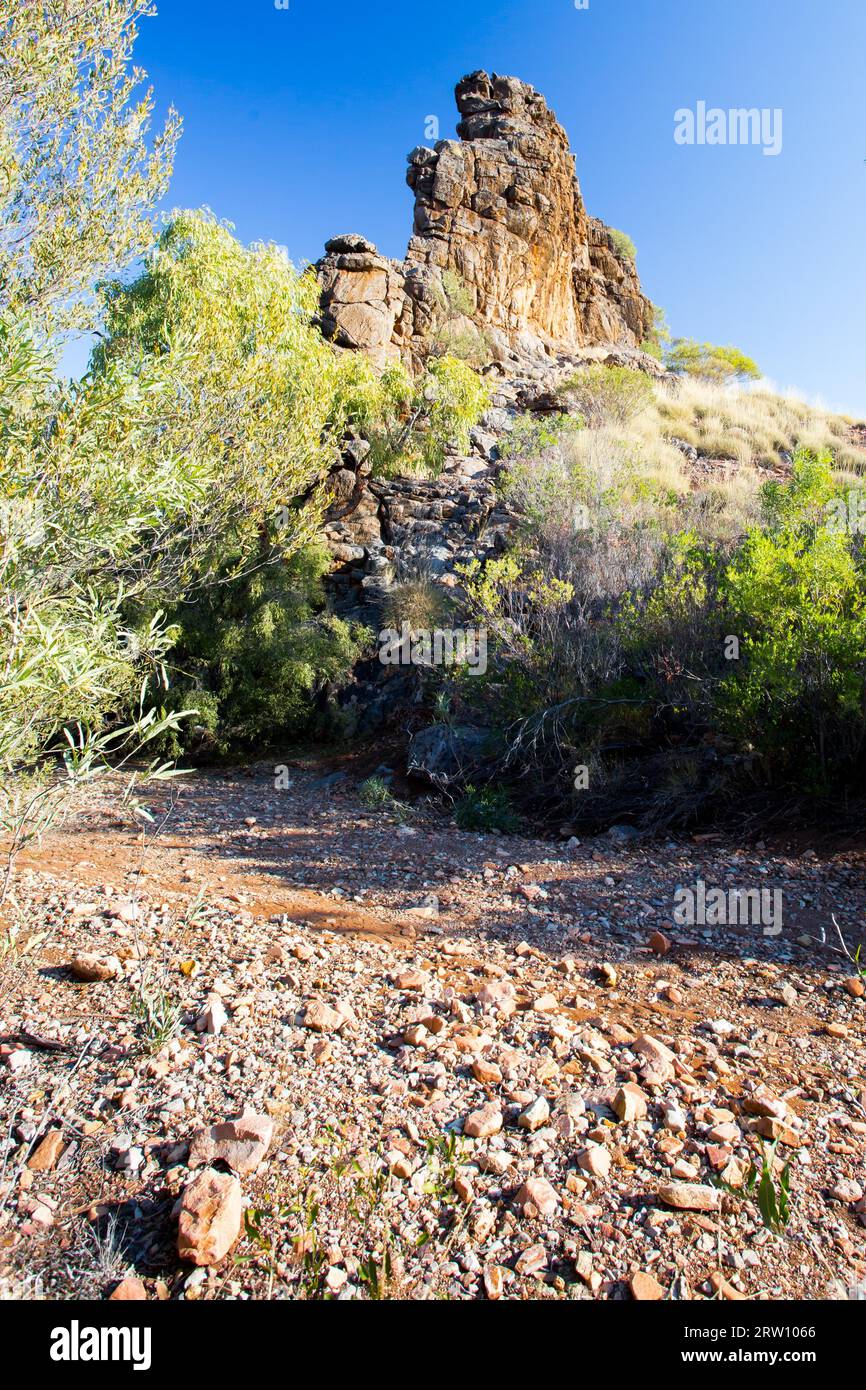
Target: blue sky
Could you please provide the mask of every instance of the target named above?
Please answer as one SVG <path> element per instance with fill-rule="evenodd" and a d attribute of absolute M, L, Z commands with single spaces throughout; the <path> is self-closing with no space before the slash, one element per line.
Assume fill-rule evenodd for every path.
<path fill-rule="evenodd" d="M 136 55 L 154 85 L 159 111 L 173 101 L 186 122 L 168 206 L 207 206 L 234 223 L 242 240 L 275 239 L 298 261 L 317 259 L 328 236 L 343 231 L 361 231 L 389 255 L 403 256 L 411 228 L 412 196 L 404 181 L 407 152 L 425 139 L 425 119 L 438 115 L 443 138 L 455 133 L 454 82 L 475 67 L 516 75 L 541 89 L 569 133 L 588 210 L 633 236 L 645 290 L 666 310 L 674 333 L 742 346 L 774 382 L 866 416 L 864 229 L 866 222 L 866 110 L 862 98 L 866 32 L 865 0 L 590 0 L 586 11 L 567 0 L 295 0 L 283 11 L 270 0 L 158 0 L 159 17 L 144 22 Z M 784 148 L 776 159 L 754 146 L 681 146 L 674 142 L 674 113 L 703 101 L 715 107 L 782 108 Z"/>

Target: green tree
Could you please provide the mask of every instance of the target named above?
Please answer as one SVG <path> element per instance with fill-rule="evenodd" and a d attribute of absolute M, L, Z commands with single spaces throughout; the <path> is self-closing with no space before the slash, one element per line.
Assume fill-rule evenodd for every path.
<path fill-rule="evenodd" d="M 665 364 L 670 371 L 683 375 L 718 382 L 757 380 L 763 375 L 756 363 L 738 348 L 731 346 L 724 347 L 706 343 L 699 343 L 691 339 L 675 339 L 665 354 Z"/>
<path fill-rule="evenodd" d="M 849 776 L 861 760 L 866 736 L 866 568 L 861 548 L 844 532 L 820 523 L 832 488 L 831 459 L 800 454 L 795 461 L 793 478 L 781 496 L 779 487 L 768 487 L 765 497 L 770 528 L 752 532 L 726 572 L 721 597 L 733 620 L 732 632 L 742 633 L 742 660 L 723 684 L 719 706 L 729 731 L 758 749 L 773 776 L 822 790 Z"/>
<path fill-rule="evenodd" d="M 244 248 L 210 216 L 191 214 L 173 220 L 141 275 L 129 285 L 106 289 L 106 336 L 84 380 L 64 387 L 52 379 L 49 357 L 20 326 L 0 325 L 0 494 L 4 499 L 0 544 L 0 713 L 3 725 L 0 759 L 7 774 L 33 765 L 76 722 L 93 733 L 112 727 L 125 709 L 135 717 L 165 698 L 168 651 L 181 634 L 163 615 L 198 595 L 282 562 L 308 545 L 316 530 L 318 482 L 336 455 L 343 421 L 336 397 L 337 359 L 310 324 L 315 288 L 274 248 Z"/>
<path fill-rule="evenodd" d="M 149 0 L 5 0 L 0 10 L 0 311 L 29 315 L 39 329 L 92 328 L 94 321 L 93 287 L 99 278 L 128 264 L 153 241 L 149 213 L 167 188 L 181 125 L 173 109 L 161 131 L 148 141 L 154 99 L 150 91 L 139 92 L 144 73 L 130 64 L 140 18 L 155 13 Z"/>
<path fill-rule="evenodd" d="M 183 591 L 192 583 L 226 582 L 231 575 L 291 553 L 314 538 L 324 496 L 317 486 L 336 459 L 349 411 L 341 396 L 341 360 L 311 325 L 318 293 L 312 273 L 298 274 L 283 251 L 272 245 L 243 246 L 226 226 L 205 211 L 174 213 L 140 275 L 130 283 L 115 282 L 105 287 L 105 338 L 95 352 L 87 392 L 108 388 L 118 375 L 124 379 L 156 366 L 170 376 L 172 400 L 166 410 L 154 400 L 146 414 L 144 453 L 162 467 L 198 479 L 200 497 L 181 532 L 173 516 L 158 535 L 142 581 L 153 594 L 166 566 L 184 558 L 181 580 L 168 569 L 168 583 Z"/>

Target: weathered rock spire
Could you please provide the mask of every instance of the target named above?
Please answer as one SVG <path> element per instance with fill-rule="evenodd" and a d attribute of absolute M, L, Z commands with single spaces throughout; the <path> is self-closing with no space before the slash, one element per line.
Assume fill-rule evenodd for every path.
<path fill-rule="evenodd" d="M 418 147 L 409 156 L 408 182 L 415 194 L 414 232 L 403 264 L 382 259 L 371 244 L 360 237 L 335 237 L 318 267 L 322 284 L 322 321 L 325 331 L 343 346 L 361 348 L 380 360 L 398 357 L 414 362 L 423 359 L 446 311 L 441 278 L 448 271 L 465 286 L 465 315 L 485 336 L 492 356 L 501 361 L 598 345 L 639 346 L 652 327 L 652 305 L 642 293 L 634 263 L 618 253 L 605 225 L 587 216 L 566 134 L 540 94 L 519 79 L 475 72 L 456 85 L 460 139 L 439 141 L 434 149 Z"/>

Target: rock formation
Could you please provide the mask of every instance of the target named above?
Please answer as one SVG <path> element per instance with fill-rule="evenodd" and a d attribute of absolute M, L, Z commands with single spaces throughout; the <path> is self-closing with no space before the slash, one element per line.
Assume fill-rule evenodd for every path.
<path fill-rule="evenodd" d="M 400 360 L 414 370 L 451 337 L 478 344 L 477 365 L 495 363 L 488 410 L 473 431 L 467 455 L 451 450 L 437 479 L 373 477 L 368 442 L 351 435 L 328 480 L 332 499 L 322 532 L 332 556 L 329 590 L 334 613 L 377 632 L 397 588 L 420 577 L 457 596 L 462 566 L 474 559 L 485 560 L 505 549 L 519 521 L 496 489 L 501 444 L 519 414 L 561 409 L 557 386 L 587 362 L 635 366 L 655 376 L 664 369 L 639 349 L 652 327 L 653 307 L 642 293 L 633 262 L 618 253 L 609 229 L 586 213 L 565 133 L 539 93 L 517 79 L 476 73 L 458 83 L 459 138 L 411 152 L 407 179 L 415 194 L 414 232 L 404 262 L 389 260 L 357 233 L 333 237 L 317 267 L 321 288 L 319 325 L 339 348 L 362 351 L 379 365 Z M 387 666 L 373 657 L 356 667 L 353 687 L 342 699 L 345 718 L 366 733 L 419 700 L 421 686 L 415 669 Z"/>
<path fill-rule="evenodd" d="M 395 339 L 397 321 L 402 322 L 406 304 L 405 277 L 399 264 L 380 256 L 373 244 L 357 234 L 336 236 L 326 243 L 326 254 L 316 267 L 321 286 L 320 321 L 323 332 L 339 346 L 365 351 L 380 364 L 401 355 Z"/>
<path fill-rule="evenodd" d="M 350 234 L 331 239 L 317 268 L 322 287 L 321 326 L 339 346 L 364 350 L 378 363 L 400 358 L 412 366 L 423 360 L 446 319 L 453 332 L 454 308 L 449 303 L 449 286 L 460 285 L 460 312 L 467 332 L 483 333 L 485 355 L 503 363 L 561 354 L 599 345 L 637 348 L 652 326 L 653 306 L 641 291 L 634 263 L 618 252 L 606 226 L 586 213 L 566 134 L 540 94 L 518 79 L 477 72 L 463 79 L 456 88 L 459 140 L 441 140 L 433 149 L 418 147 L 410 154 L 407 180 L 415 195 L 414 231 L 404 263 L 387 260 L 364 238 Z"/>

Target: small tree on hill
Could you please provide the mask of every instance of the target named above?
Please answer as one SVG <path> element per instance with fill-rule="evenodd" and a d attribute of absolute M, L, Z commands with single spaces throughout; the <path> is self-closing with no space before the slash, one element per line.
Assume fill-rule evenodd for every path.
<path fill-rule="evenodd" d="M 756 380 L 761 378 L 762 372 L 755 362 L 739 349 L 732 346 L 719 346 L 708 343 L 698 343 L 694 339 L 675 339 L 665 354 L 665 364 L 670 371 L 678 374 L 722 383 L 726 382 Z"/>

